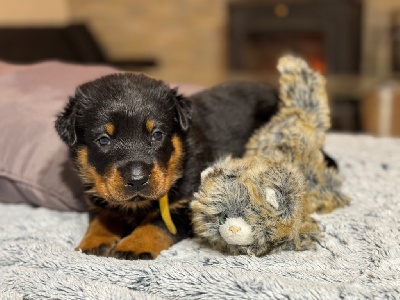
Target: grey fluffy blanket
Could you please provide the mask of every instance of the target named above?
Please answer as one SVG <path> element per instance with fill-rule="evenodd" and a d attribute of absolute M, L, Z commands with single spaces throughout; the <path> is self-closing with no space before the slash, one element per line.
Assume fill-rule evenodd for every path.
<path fill-rule="evenodd" d="M 345 192 L 353 199 L 351 206 L 337 210 L 328 215 L 317 215 L 326 238 L 318 244 L 316 251 L 294 252 L 285 252 L 260 258 L 244 256 L 226 256 L 198 245 L 194 240 L 184 240 L 161 254 L 155 261 L 121 261 L 111 258 L 89 256 L 73 251 L 85 232 L 88 221 L 85 213 L 60 212 L 20 205 L 0 204 L 0 297 L 7 299 L 156 299 L 164 298 L 215 299 L 240 299 L 291 298 L 295 299 L 366 298 L 400 298 L 400 139 L 378 138 L 363 136 L 328 134 L 326 151 L 339 160 L 341 171 L 347 178 L 344 187 Z"/>

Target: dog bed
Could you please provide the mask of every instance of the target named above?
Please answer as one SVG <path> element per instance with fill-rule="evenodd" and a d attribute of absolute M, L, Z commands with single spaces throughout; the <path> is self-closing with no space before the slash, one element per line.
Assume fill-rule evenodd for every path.
<path fill-rule="evenodd" d="M 347 178 L 343 189 L 353 200 L 350 206 L 327 215 L 317 215 L 326 238 L 317 245 L 317 251 L 285 252 L 260 258 L 244 256 L 226 256 L 201 246 L 192 239 L 185 240 L 164 251 L 153 261 L 123 261 L 112 258 L 89 256 L 73 250 L 83 236 L 88 224 L 88 217 L 86 213 L 56 211 L 44 208 L 34 208 L 24 204 L 0 204 L 0 295 L 8 299 L 156 299 L 164 298 L 193 299 L 229 299 L 290 298 L 294 299 L 367 298 L 400 298 L 400 185 L 400 140 L 396 139 L 349 135 L 328 134 L 326 150 L 338 160 L 341 171 Z"/>
<path fill-rule="evenodd" d="M 202 246 L 193 239 L 186 239 L 163 252 L 153 261 L 128 261 L 86 255 L 73 250 L 84 234 L 88 224 L 88 214 L 84 212 L 63 211 L 30 206 L 42 204 L 24 201 L 30 194 L 25 190 L 39 187 L 28 180 L 33 178 L 5 178 L 9 173 L 0 173 L 7 182 L 0 186 L 0 198 L 4 203 L 0 203 L 0 299 L 243 299 L 288 298 L 295 299 L 400 298 L 400 139 L 390 138 L 376 138 L 372 136 L 330 133 L 327 137 L 325 150 L 338 161 L 341 173 L 346 177 L 344 192 L 352 198 L 351 205 L 327 215 L 315 215 L 324 233 L 324 239 L 318 243 L 316 251 L 284 252 L 259 258 L 247 256 L 227 256 Z M 57 197 L 39 195 L 37 199 L 47 199 L 62 205 L 61 209 L 68 210 L 66 204 Z M 5 90 L 6 84 L 0 90 L 0 101 L 13 94 Z M 13 72 L 23 72 L 24 67 L 16 67 Z M 0 156 L 5 157 L 4 145 L 3 141 Z M 39 168 L 36 175 L 45 176 Z M 114 71 L 102 69 L 103 74 Z M 13 83 L 13 77 L 4 82 Z M 12 129 L 3 127 L 3 133 Z M 70 85 L 68 92 L 74 91 Z M 0 85 L 2 75 L 0 67 Z M 0 119 L 5 118 L 4 111 Z"/>

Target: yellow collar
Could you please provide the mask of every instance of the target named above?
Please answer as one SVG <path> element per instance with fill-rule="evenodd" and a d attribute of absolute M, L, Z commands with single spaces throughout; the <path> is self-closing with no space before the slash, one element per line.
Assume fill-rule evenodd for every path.
<path fill-rule="evenodd" d="M 177 232 L 176 228 L 172 220 L 169 209 L 168 202 L 168 196 L 166 195 L 159 199 L 159 204 L 160 208 L 161 216 L 166 226 L 171 234 L 175 235 Z"/>

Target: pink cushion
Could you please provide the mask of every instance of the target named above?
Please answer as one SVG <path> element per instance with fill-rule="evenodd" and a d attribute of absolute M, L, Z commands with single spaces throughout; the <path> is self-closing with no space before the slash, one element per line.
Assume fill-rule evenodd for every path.
<path fill-rule="evenodd" d="M 69 96 L 73 94 L 76 86 L 86 81 L 118 71 L 110 67 L 100 66 L 84 66 L 68 64 L 57 62 L 46 62 L 32 65 L 18 66 L 0 62 L 0 195 L 0 201 L 14 203 L 24 203 L 56 209 L 82 211 L 86 209 L 85 203 L 82 199 L 83 191 L 82 186 L 70 162 L 67 146 L 63 144 L 57 135 L 54 126 L 55 117 L 62 110 Z M 182 85 L 178 90 L 183 93 L 190 94 L 202 89 L 198 86 L 192 85 L 186 86 Z"/>

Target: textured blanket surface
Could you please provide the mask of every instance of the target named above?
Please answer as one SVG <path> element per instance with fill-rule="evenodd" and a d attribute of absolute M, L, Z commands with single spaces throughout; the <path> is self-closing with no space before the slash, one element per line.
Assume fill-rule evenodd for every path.
<path fill-rule="evenodd" d="M 263 299 L 267 298 L 320 299 L 400 298 L 400 139 L 378 138 L 350 135 L 328 134 L 326 146 L 326 151 L 338 160 L 341 172 L 347 177 L 343 189 L 353 200 L 350 206 L 327 215 L 315 215 L 324 231 L 325 239 L 317 244 L 317 251 L 285 252 L 260 258 L 245 256 L 226 256 L 201 246 L 193 240 L 185 240 L 164 251 L 155 261 L 122 261 L 112 258 L 89 256 L 73 251 L 85 232 L 88 222 L 86 213 L 61 212 L 21 205 L 0 204 L 0 299 L 219 299 Z"/>

